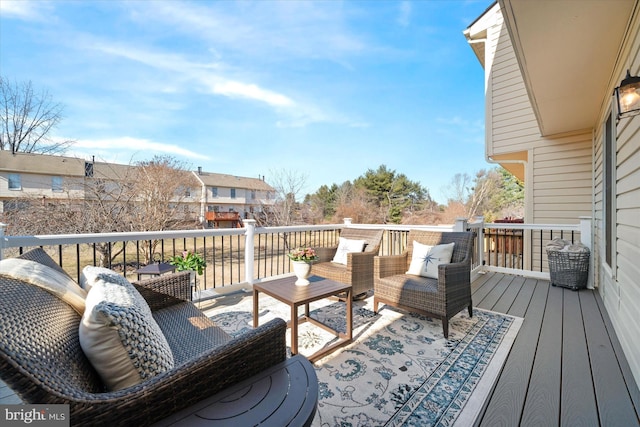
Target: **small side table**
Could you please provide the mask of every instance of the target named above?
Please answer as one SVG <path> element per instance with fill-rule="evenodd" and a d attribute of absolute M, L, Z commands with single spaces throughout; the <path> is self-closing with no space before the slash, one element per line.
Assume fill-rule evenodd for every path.
<path fill-rule="evenodd" d="M 175 266 L 167 263 L 154 263 L 140 268 L 135 271 L 137 274 L 137 279 L 140 280 L 142 275 L 149 275 L 158 276 L 167 273 L 171 273 L 175 271 Z"/>
<path fill-rule="evenodd" d="M 186 409 L 180 411 L 157 423 L 153 427 L 180 426 L 188 427 L 195 426 L 222 427 L 234 426 L 289 427 L 310 426 L 316 413 L 319 393 L 317 376 L 313 365 L 301 355 L 297 355 L 267 369 Z"/>

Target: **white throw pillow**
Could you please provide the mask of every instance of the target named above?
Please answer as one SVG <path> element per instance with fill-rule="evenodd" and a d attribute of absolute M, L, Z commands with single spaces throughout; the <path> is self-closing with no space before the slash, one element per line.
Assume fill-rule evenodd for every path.
<path fill-rule="evenodd" d="M 6 276 L 26 282 L 39 287 L 49 292 L 68 304 L 77 312 L 81 315 L 85 312 L 85 299 L 88 293 L 83 289 L 68 276 L 52 268 L 34 261 L 16 258 L 10 258 L 0 261 L 0 275 Z"/>
<path fill-rule="evenodd" d="M 146 301 L 126 279 L 115 272 L 111 274 L 101 273 L 94 279 L 86 300 L 86 309 L 79 328 L 79 336 L 82 349 L 108 388 L 112 391 L 132 386 L 173 368 L 174 360 L 170 347 L 160 328 L 154 319 Z"/>
<path fill-rule="evenodd" d="M 430 278 L 438 279 L 438 265 L 451 262 L 452 255 L 454 247 L 454 243 L 444 244 L 433 246 L 422 244 L 413 240 L 413 251 L 411 263 L 409 269 L 405 274 L 417 275 Z"/>
<path fill-rule="evenodd" d="M 347 265 L 347 253 L 352 252 L 362 252 L 364 248 L 366 241 L 364 240 L 356 240 L 348 239 L 341 237 L 339 239 L 339 244 L 333 259 L 332 262 Z"/>

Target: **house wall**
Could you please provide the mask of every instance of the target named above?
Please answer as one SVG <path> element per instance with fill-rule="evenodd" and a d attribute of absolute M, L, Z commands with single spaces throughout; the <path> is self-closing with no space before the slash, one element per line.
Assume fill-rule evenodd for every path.
<path fill-rule="evenodd" d="M 608 96 L 602 102 L 603 106 L 595 132 L 594 143 L 594 239 L 594 268 L 595 280 L 599 282 L 598 289 L 637 383 L 640 384 L 640 323 L 637 313 L 640 302 L 640 236 L 640 115 L 629 118 L 621 118 L 615 125 L 616 144 L 615 190 L 616 222 L 614 259 L 613 266 L 607 265 L 604 253 L 604 230 L 603 152 L 604 124 L 612 108 L 613 98 Z M 640 20 L 635 17 L 632 29 L 622 49 L 621 59 L 615 68 L 616 75 L 612 83 L 617 85 L 624 77 L 628 68 L 632 75 L 640 75 Z"/>
<path fill-rule="evenodd" d="M 493 21 L 486 31 L 485 57 L 486 99 L 486 154 L 488 159 L 495 161 L 512 170 L 523 170 L 521 175 L 525 184 L 525 223 L 556 223 L 575 224 L 580 216 L 592 216 L 592 132 L 588 130 L 570 134 L 542 137 L 539 128 L 507 28 L 498 7 L 492 9 Z M 548 271 L 545 253 L 542 258 L 525 256 L 526 267 L 538 271 Z M 551 237 L 535 235 L 525 242 L 525 248 L 544 246 Z M 565 237 L 580 241 L 580 234 Z M 506 162 L 515 162 L 523 164 L 514 168 L 514 164 Z"/>
<path fill-rule="evenodd" d="M 592 135 L 590 131 L 552 137 L 542 137 L 525 86 L 512 44 L 501 14 L 496 9 L 494 24 L 487 31 L 485 70 L 487 87 L 486 105 L 487 117 L 486 151 L 488 158 L 525 158 L 525 223 L 576 223 L 579 216 L 590 216 L 592 212 Z"/>

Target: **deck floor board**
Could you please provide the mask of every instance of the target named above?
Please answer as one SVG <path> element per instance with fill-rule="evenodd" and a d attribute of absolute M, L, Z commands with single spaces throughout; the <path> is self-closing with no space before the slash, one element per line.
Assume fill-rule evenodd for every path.
<path fill-rule="evenodd" d="M 566 391 L 561 394 L 561 425 L 598 426 L 598 416 L 591 375 L 584 375 L 591 370 L 582 314 L 581 312 L 579 292 L 564 291 L 562 329 L 562 381 L 561 390 Z"/>
<path fill-rule="evenodd" d="M 484 416 L 480 421 L 480 425 L 489 427 L 498 426 L 519 426 L 527 395 L 527 391 L 532 369 L 542 321 L 547 300 L 548 286 L 533 280 L 525 281 L 529 289 L 519 292 L 518 297 L 508 314 L 525 318 L 514 343 L 513 347 L 497 382 L 492 396 L 488 403 Z M 494 309 L 494 307 L 482 307 L 489 309 Z"/>
<path fill-rule="evenodd" d="M 550 286 L 549 281 L 528 278 L 521 282 L 515 279 L 510 283 L 519 287 L 515 300 L 511 301 L 512 289 L 506 290 L 496 302 L 488 296 L 501 282 L 502 273 L 488 273 L 480 285 L 471 289 L 480 293 L 480 307 L 521 317 L 525 319 L 491 395 L 475 425 L 486 426 L 575 426 L 640 426 L 639 407 L 640 394 L 597 291 L 585 290 L 575 291 Z"/>
<path fill-rule="evenodd" d="M 580 298 L 583 309 L 583 315 L 586 333 L 586 337 L 592 369 L 594 390 L 597 398 L 597 403 L 600 420 L 602 425 L 633 425 L 633 421 L 638 422 L 637 414 L 633 406 L 627 386 L 610 338 L 599 308 L 593 295 L 583 294 Z"/>

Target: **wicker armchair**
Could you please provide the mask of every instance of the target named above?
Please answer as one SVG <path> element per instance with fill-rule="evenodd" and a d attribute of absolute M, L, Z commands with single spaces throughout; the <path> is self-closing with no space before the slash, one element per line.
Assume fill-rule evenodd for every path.
<path fill-rule="evenodd" d="M 374 258 L 374 312 L 378 311 L 379 302 L 431 317 L 442 319 L 444 336 L 448 339 L 448 320 L 463 309 L 468 308 L 469 316 L 473 315 L 470 282 L 470 271 L 474 234 L 470 232 L 434 232 L 411 230 L 408 235 L 407 248 L 401 255 L 383 256 Z M 412 260 L 413 240 L 430 246 L 455 242 L 451 263 L 438 265 L 438 279 L 406 274 Z"/>
<path fill-rule="evenodd" d="M 312 270 L 313 275 L 332 280 L 338 282 L 352 285 L 352 294 L 355 298 L 363 295 L 373 288 L 373 259 L 378 253 L 380 248 L 384 230 L 348 228 L 344 228 L 341 232 L 340 237 L 355 240 L 365 240 L 366 244 L 363 252 L 351 252 L 347 254 L 347 264 L 345 265 L 331 262 L 337 250 L 338 246 L 323 248 L 317 248 L 316 252 L 319 258 L 313 265 Z"/>
<path fill-rule="evenodd" d="M 154 317 L 165 335 L 174 355 L 175 368 L 134 386 L 115 391 L 108 391 L 80 347 L 78 333 L 81 316 L 67 304 L 41 288 L 4 276 L 0 274 L 0 378 L 27 403 L 52 404 L 69 404 L 71 425 L 149 425 L 285 360 L 286 356 L 286 322 L 277 318 L 234 339 L 217 326 L 191 303 L 171 295 L 184 295 L 185 286 L 189 289 L 189 272 L 168 275 L 135 284 L 148 302 Z M 63 271 L 41 248 L 24 253 L 21 258 L 33 260 Z"/>

